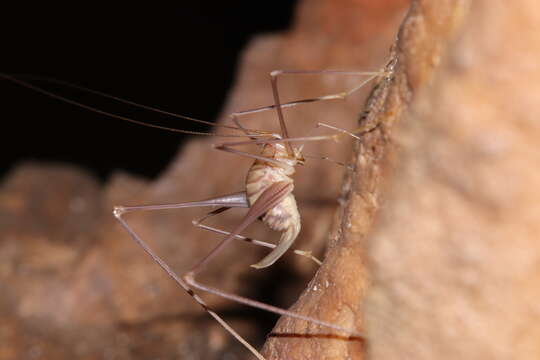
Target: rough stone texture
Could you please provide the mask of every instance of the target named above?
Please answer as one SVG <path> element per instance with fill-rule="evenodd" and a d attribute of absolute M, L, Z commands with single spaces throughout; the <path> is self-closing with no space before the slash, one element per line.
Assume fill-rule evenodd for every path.
<path fill-rule="evenodd" d="M 415 100 L 411 110 L 393 134 L 400 149 L 393 160 L 394 170 L 385 187 L 385 206 L 369 239 L 368 252 L 373 271 L 373 284 L 365 307 L 370 359 L 540 359 L 540 244 L 540 194 L 538 185 L 540 181 L 538 141 L 540 137 L 539 109 L 540 5 L 533 1 L 506 2 L 502 1 L 438 2 L 419 1 L 413 15 L 406 21 L 403 41 L 418 34 L 440 36 L 442 23 L 449 20 L 440 14 L 457 18 L 455 31 L 447 40 L 439 41 L 428 61 L 417 61 L 426 51 L 418 50 L 419 42 L 406 44 L 407 70 Z M 435 76 L 427 82 L 430 68 L 436 68 Z"/>
<path fill-rule="evenodd" d="M 327 253 L 325 263 L 292 309 L 301 313 L 364 331 L 365 350 L 360 340 L 328 335 L 327 331 L 301 321 L 281 319 L 263 350 L 267 358 L 284 359 L 536 359 L 540 357 L 539 295 L 540 233 L 538 184 L 540 180 L 538 143 L 540 128 L 537 118 L 538 98 L 539 19 L 539 5 L 531 1 L 505 2 L 499 1 L 415 1 L 401 28 L 395 51 L 397 62 L 394 80 L 389 83 L 383 81 L 370 97 L 366 122 L 381 125 L 366 135 L 355 151 L 356 173 L 345 182 L 342 223 Z"/>
<path fill-rule="evenodd" d="M 402 26 L 396 48 L 397 64 L 394 81 L 388 86 L 383 83 L 370 99 L 373 106 L 366 120 L 382 124 L 379 128 L 365 136 L 355 151 L 358 174 L 344 185 L 348 195 L 341 228 L 323 266 L 295 306 L 296 311 L 365 331 L 366 351 L 350 340 L 335 338 L 322 340 L 320 336 L 293 336 L 289 335 L 321 332 L 317 327 L 286 319 L 280 321 L 265 349 L 268 358 L 306 359 L 311 358 L 432 359 L 537 359 L 540 355 L 539 297 L 540 287 L 538 266 L 540 258 L 539 233 L 539 181 L 537 141 L 540 133 L 535 109 L 538 105 L 538 36 L 538 5 L 530 0 L 510 4 L 500 1 L 415 1 Z M 319 291 L 328 280 L 331 291 Z"/>
<path fill-rule="evenodd" d="M 0 359 L 97 359 L 178 358 L 221 359 L 227 356 L 247 356 L 247 351 L 206 314 L 180 289 L 134 244 L 113 219 L 111 212 L 113 204 L 151 204 L 202 199 L 240 190 L 250 161 L 211 150 L 213 140 L 201 139 L 188 143 L 162 177 L 152 183 L 120 173 L 102 188 L 84 171 L 63 166 L 27 163 L 19 166 L 2 182 L 0 190 L 0 281 L 2 288 L 0 299 Z M 245 54 L 238 80 L 224 113 L 272 103 L 267 73 L 274 69 L 329 69 L 376 70 L 384 63 L 406 4 L 405 0 L 371 1 L 365 0 L 347 1 L 304 1 L 300 6 L 294 28 L 286 34 L 264 36 L 254 40 Z M 289 254 L 269 270 L 255 271 L 248 266 L 262 257 L 266 250 L 236 243 L 201 276 L 202 280 L 230 291 L 254 297 L 270 292 L 266 300 L 284 306 L 292 302 L 317 268 L 304 258 Z M 204 214 L 204 209 L 127 215 L 128 223 L 179 272 L 188 268 L 212 248 L 217 237 L 193 228 L 190 220 Z M 303 214 L 303 229 L 296 248 L 311 249 L 321 257 L 336 206 L 339 186 L 345 169 L 327 162 L 310 159 L 308 165 L 299 170 L 295 192 Z M 344 128 L 354 128 L 365 90 L 342 102 L 309 104 L 286 112 L 294 136 L 307 135 L 319 120 Z M 342 91 L 355 86 L 360 80 L 353 77 L 286 77 L 279 81 L 284 101 Z M 206 297 L 214 309 L 223 314 L 233 327 L 258 346 L 268 331 L 268 318 L 259 312 L 245 313 L 245 308 L 214 297 Z M 330 142 L 310 144 L 305 153 L 326 155 L 347 162 L 351 145 L 344 141 L 338 144 Z M 275 116 L 268 112 L 245 121 L 252 128 L 275 129 Z M 212 222 L 215 226 L 230 229 L 241 219 L 242 211 L 231 212 Z M 275 240 L 278 235 L 256 224 L 248 234 L 262 240 Z"/>

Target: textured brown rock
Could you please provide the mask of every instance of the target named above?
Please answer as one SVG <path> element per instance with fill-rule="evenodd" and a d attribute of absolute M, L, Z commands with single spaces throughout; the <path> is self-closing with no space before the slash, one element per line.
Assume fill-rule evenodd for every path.
<path fill-rule="evenodd" d="M 370 114 L 373 121 L 383 125 L 365 137 L 355 153 L 358 173 L 345 184 L 348 198 L 339 235 L 328 252 L 325 263 L 294 307 L 299 312 L 366 331 L 367 353 L 352 341 L 290 334 L 318 333 L 321 329 L 288 319 L 282 319 L 274 330 L 275 336 L 265 346 L 266 357 L 294 359 L 327 358 L 382 359 L 535 359 L 540 356 L 539 297 L 538 265 L 540 257 L 539 234 L 539 181 L 537 141 L 540 131 L 536 118 L 538 73 L 534 64 L 538 63 L 538 5 L 530 0 L 513 3 L 486 1 L 437 1 L 416 1 L 402 26 L 396 49 L 398 62 L 394 81 L 387 89 L 373 92 L 372 103 L 379 105 Z M 318 291 L 326 283 L 331 284 L 327 291 Z M 522 28 L 532 29 L 524 35 Z"/>
<path fill-rule="evenodd" d="M 540 129 L 537 117 L 540 73 L 535 65 L 540 61 L 539 5 L 535 2 L 474 1 L 470 4 L 464 2 L 454 9 L 459 21 L 452 37 L 439 43 L 437 52 L 425 66 L 409 64 L 416 92 L 414 105 L 394 135 L 401 148 L 394 160 L 395 169 L 386 186 L 386 207 L 369 242 L 369 261 L 373 264 L 374 284 L 367 301 L 366 312 L 372 359 L 536 359 L 540 357 L 539 297 L 540 293 L 539 194 L 538 185 L 540 180 L 538 143 Z M 407 24 L 414 32 L 437 33 L 441 22 L 440 14 L 453 14 L 427 2 L 419 2 L 417 10 L 421 12 Z M 429 67 L 437 68 L 436 75 L 424 86 L 418 86 Z"/>
<path fill-rule="evenodd" d="M 162 177 L 152 183 L 120 173 L 102 189 L 91 177 L 76 169 L 39 164 L 23 164 L 3 181 L 0 196 L 0 281 L 2 288 L 0 299 L 0 359 L 41 358 L 189 358 L 212 359 L 231 355 L 247 356 L 247 351 L 205 314 L 151 262 L 114 221 L 111 213 L 112 205 L 126 204 L 164 203 L 206 198 L 240 190 L 250 161 L 211 150 L 212 140 L 195 140 L 186 146 Z M 274 69 L 339 69 L 374 70 L 383 65 L 406 1 L 321 1 L 302 2 L 294 29 L 285 34 L 260 37 L 252 43 L 243 60 L 243 68 L 224 113 L 272 103 L 267 73 Z M 290 254 L 267 271 L 251 271 L 248 265 L 260 259 L 266 251 L 238 243 L 201 275 L 204 281 L 234 292 L 255 296 L 272 285 L 272 301 L 288 305 L 317 269 L 308 260 Z M 130 214 L 126 219 L 180 273 L 211 249 L 217 237 L 192 228 L 191 220 L 205 213 L 201 209 L 172 212 Z M 327 238 L 344 169 L 325 161 L 310 160 L 309 165 L 299 170 L 296 192 L 303 216 L 303 230 L 296 247 L 313 250 L 320 257 Z M 344 102 L 311 104 L 287 111 L 292 135 L 306 135 L 319 121 L 353 129 L 362 101 L 362 94 L 357 94 Z M 283 78 L 279 83 L 284 101 L 343 91 L 356 85 L 358 78 L 308 77 Z M 244 315 L 244 308 L 213 297 L 207 297 L 211 303 L 247 339 L 259 345 L 268 328 L 259 328 L 264 319 L 260 312 Z M 311 154 L 321 154 L 347 161 L 350 144 L 312 143 L 305 151 Z M 250 127 L 267 129 L 276 122 L 273 114 L 262 114 L 246 120 Z M 242 212 L 231 212 L 212 223 L 228 230 L 241 219 Z M 275 240 L 277 235 L 256 224 L 249 234 L 261 240 Z M 218 175 L 219 168 L 210 164 L 221 164 L 226 176 Z"/>

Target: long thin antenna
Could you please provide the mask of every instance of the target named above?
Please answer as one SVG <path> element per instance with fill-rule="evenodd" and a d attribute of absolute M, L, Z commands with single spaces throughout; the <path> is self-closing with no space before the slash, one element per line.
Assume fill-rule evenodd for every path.
<path fill-rule="evenodd" d="M 112 113 L 90 106 L 46 90 L 40 87 L 31 84 L 9 75 L 0 73 L 0 77 L 7 80 L 42 94 L 75 106 L 103 115 L 143 126 L 179 133 L 208 136 L 231 137 L 246 137 L 246 134 L 220 134 L 209 132 L 202 132 L 178 129 L 149 123 Z M 51 82 L 91 93 L 108 98 L 137 107 L 163 114 L 191 121 L 205 124 L 213 126 L 236 130 L 242 130 L 234 126 L 215 124 L 210 122 L 189 117 L 169 112 L 116 97 L 111 95 L 59 80 L 35 77 L 33 79 Z M 266 135 L 264 131 L 258 130 L 249 130 L 262 135 Z"/>

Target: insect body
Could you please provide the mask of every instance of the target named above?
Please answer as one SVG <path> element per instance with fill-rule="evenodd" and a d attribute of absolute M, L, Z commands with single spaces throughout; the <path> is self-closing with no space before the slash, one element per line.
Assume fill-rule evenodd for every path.
<path fill-rule="evenodd" d="M 295 171 L 295 165 L 304 163 L 299 150 L 293 149 L 293 157 L 289 156 L 284 145 L 277 143 L 269 143 L 264 145 L 261 154 L 262 156 L 275 159 L 277 163 L 270 163 L 266 161 L 257 159 L 248 172 L 246 180 L 246 194 L 250 205 L 253 205 L 265 190 L 272 184 L 277 182 L 281 182 L 293 184 L 292 176 Z M 271 230 L 283 232 L 276 248 L 263 259 L 256 264 L 251 266 L 255 268 L 263 268 L 271 265 L 289 249 L 300 232 L 301 226 L 300 214 L 297 207 L 296 200 L 291 190 L 279 204 L 267 211 L 262 220 Z"/>
<path fill-rule="evenodd" d="M 236 142 L 225 142 L 214 146 L 216 149 L 255 159 L 247 174 L 245 191 L 203 200 L 161 205 L 115 206 L 113 213 L 120 224 L 137 244 L 179 285 L 208 313 L 260 360 L 264 360 L 263 356 L 230 327 L 221 317 L 208 307 L 206 303 L 194 290 L 201 290 L 250 306 L 282 315 L 299 319 L 341 332 L 362 337 L 356 331 L 317 319 L 223 291 L 197 282 L 196 277 L 221 250 L 235 239 L 244 239 L 256 245 L 274 248 L 269 254 L 252 266 L 258 269 L 268 267 L 278 260 L 291 246 L 299 234 L 301 227 L 300 216 L 293 193 L 294 185 L 292 177 L 297 165 L 303 165 L 302 146 L 294 148 L 291 143 L 298 142 L 335 139 L 337 135 L 299 138 L 289 138 L 282 112 L 283 108 L 316 101 L 342 99 L 361 88 L 367 81 L 388 74 L 384 71 L 371 73 L 332 71 L 275 71 L 271 73 L 271 81 L 275 104 L 233 114 L 233 120 L 237 126 L 219 125 L 242 133 L 251 140 Z M 128 212 L 186 208 L 189 207 L 219 207 L 199 220 L 192 222 L 197 226 L 210 231 L 225 235 L 214 249 L 183 275 L 176 274 L 140 237 L 128 224 L 124 217 Z M 356 87 L 346 92 L 280 104 L 276 82 L 277 77 L 285 73 L 294 74 L 329 74 L 368 75 L 369 78 Z M 271 134 L 267 132 L 248 129 L 242 126 L 236 117 L 246 114 L 270 110 L 277 111 L 281 134 Z M 231 232 L 201 224 L 206 219 L 229 209 L 238 207 L 249 208 L 248 213 Z M 267 243 L 243 237 L 240 233 L 258 219 L 260 219 L 271 229 L 282 233 L 277 245 Z M 0 74 L 0 78 L 6 79 L 53 97 L 98 113 L 137 123 L 141 122 L 95 109 L 51 93 L 7 75 Z M 255 144 L 262 146 L 257 155 L 235 149 L 236 145 Z M 74 87 L 132 105 L 155 111 L 161 111 L 80 87 Z M 357 136 L 344 130 L 325 125 L 330 128 L 357 138 Z M 193 121 L 206 122 L 178 115 L 167 113 L 174 116 Z M 298 254 L 310 257 L 309 252 L 294 251 Z"/>

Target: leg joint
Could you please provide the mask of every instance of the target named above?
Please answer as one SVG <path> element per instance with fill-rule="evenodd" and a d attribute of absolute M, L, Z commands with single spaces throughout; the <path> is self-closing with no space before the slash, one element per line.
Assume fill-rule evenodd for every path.
<path fill-rule="evenodd" d="M 113 209 L 113 213 L 116 218 L 121 218 L 121 217 L 126 211 L 125 207 L 121 206 L 114 206 Z"/>

